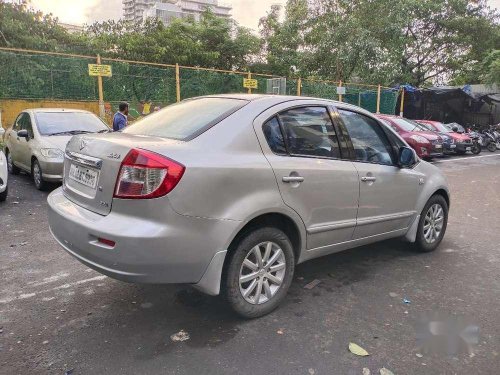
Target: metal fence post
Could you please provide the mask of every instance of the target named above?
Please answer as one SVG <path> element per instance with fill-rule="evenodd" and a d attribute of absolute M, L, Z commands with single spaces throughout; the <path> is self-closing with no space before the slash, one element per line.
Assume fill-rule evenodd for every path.
<path fill-rule="evenodd" d="M 252 78 L 251 72 L 249 70 L 247 78 L 250 79 Z M 250 88 L 248 88 L 248 94 L 252 94 L 252 89 Z"/>
<path fill-rule="evenodd" d="M 179 102 L 181 101 L 180 82 L 180 70 L 179 65 L 180 64 L 176 63 L 175 68 L 176 90 L 176 101 Z"/>
<path fill-rule="evenodd" d="M 339 102 L 342 102 L 342 94 L 339 94 L 338 96 Z M 342 80 L 339 81 L 339 86 L 337 86 L 341 88 L 342 86 Z"/>
<path fill-rule="evenodd" d="M 404 111 L 404 101 L 405 91 L 403 86 L 401 93 L 400 111 L 400 116 L 403 117 Z"/>
<path fill-rule="evenodd" d="M 377 100 L 376 113 L 379 114 L 380 112 L 380 108 L 381 92 L 381 86 L 379 83 L 377 93 Z"/>
<path fill-rule="evenodd" d="M 302 82 L 300 76 L 297 81 L 297 96 L 301 96 L 301 90 Z"/>
<path fill-rule="evenodd" d="M 97 78 L 98 82 L 98 86 L 99 106 L 99 115 L 104 121 L 105 117 L 105 108 L 104 104 L 103 85 L 102 76 L 99 75 Z M 97 64 L 100 65 L 101 63 L 101 58 L 99 54 L 97 56 Z"/>
<path fill-rule="evenodd" d="M 361 92 L 359 92 L 358 95 L 358 106 L 361 107 Z"/>

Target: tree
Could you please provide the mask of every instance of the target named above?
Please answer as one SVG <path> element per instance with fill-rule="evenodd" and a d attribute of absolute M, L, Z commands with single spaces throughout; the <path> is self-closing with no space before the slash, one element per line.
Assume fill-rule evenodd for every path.
<path fill-rule="evenodd" d="M 500 86 L 500 50 L 496 49 L 498 50 L 493 50 L 487 55 L 482 64 L 482 82 L 489 85 L 495 85 L 495 84 Z"/>

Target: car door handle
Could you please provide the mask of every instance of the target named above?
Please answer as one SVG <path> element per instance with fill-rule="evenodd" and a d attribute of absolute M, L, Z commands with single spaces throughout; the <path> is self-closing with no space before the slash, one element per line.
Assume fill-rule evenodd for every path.
<path fill-rule="evenodd" d="M 302 182 L 304 181 L 304 177 L 298 176 L 284 176 L 283 178 L 282 176 L 282 181 L 286 183 L 298 182 Z"/>
<path fill-rule="evenodd" d="M 372 182 L 376 181 L 376 177 L 370 176 L 363 176 L 365 177 L 361 177 L 361 181 L 366 182 Z"/>

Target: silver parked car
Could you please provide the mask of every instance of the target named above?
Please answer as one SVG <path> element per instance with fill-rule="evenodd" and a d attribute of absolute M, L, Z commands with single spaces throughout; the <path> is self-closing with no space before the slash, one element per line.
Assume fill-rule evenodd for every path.
<path fill-rule="evenodd" d="M 17 174 L 23 170 L 31 174 L 36 187 L 41 190 L 47 188 L 47 182 L 58 182 L 62 180 L 64 153 L 66 145 L 73 135 L 78 134 L 105 132 L 109 131 L 107 125 L 94 114 L 86 111 L 70 109 L 32 109 L 23 111 L 19 114 L 11 128 L 6 131 L 4 138 L 6 143 L 5 148 L 9 171 L 13 174 Z"/>
<path fill-rule="evenodd" d="M 436 167 L 419 159 L 414 152 L 395 132 L 379 122 L 372 114 L 357 107 L 333 101 L 300 97 L 253 95 L 223 95 L 190 99 L 168 107 L 135 123 L 121 133 L 74 136 L 66 148 L 64 185 L 49 195 L 49 223 L 53 235 L 65 250 L 91 268 L 120 280 L 145 283 L 188 283 L 211 295 L 224 294 L 234 310 L 244 317 L 257 317 L 272 311 L 283 300 L 291 283 L 296 264 L 324 255 L 394 237 L 404 237 L 422 251 L 432 251 L 439 245 L 445 233 L 450 199 L 446 180 Z"/>

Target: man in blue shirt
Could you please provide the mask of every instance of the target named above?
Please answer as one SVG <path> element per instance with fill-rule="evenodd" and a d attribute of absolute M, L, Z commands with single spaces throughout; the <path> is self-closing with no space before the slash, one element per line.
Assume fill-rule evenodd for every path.
<path fill-rule="evenodd" d="M 127 118 L 129 110 L 129 106 L 127 102 L 123 102 L 119 104 L 119 111 L 115 113 L 114 117 L 113 118 L 113 131 L 120 131 L 124 129 L 127 125 Z"/>

